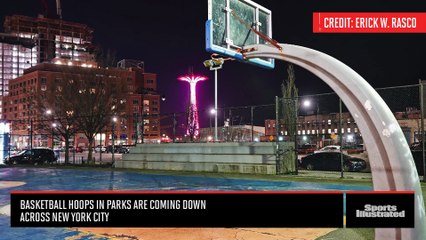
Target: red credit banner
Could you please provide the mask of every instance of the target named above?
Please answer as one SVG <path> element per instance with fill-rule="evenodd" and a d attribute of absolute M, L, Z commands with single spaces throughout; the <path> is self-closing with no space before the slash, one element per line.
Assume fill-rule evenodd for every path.
<path fill-rule="evenodd" d="M 426 33 L 426 12 L 313 12 L 313 32 L 316 33 Z"/>

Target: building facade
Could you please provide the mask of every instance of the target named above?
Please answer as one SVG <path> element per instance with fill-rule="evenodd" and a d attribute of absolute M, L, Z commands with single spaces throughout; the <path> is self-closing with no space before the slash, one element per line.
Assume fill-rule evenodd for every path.
<path fill-rule="evenodd" d="M 363 143 L 362 136 L 355 121 L 349 112 L 342 112 L 342 121 L 339 125 L 340 119 L 339 113 L 299 116 L 297 123 L 297 141 L 299 145 L 308 144 L 314 144 L 318 148 L 334 144 L 340 143 L 340 134 L 342 135 L 343 145 L 347 147 L 356 147 Z M 419 110 L 411 111 L 407 111 L 405 112 L 395 112 L 394 115 L 398 122 L 405 136 L 408 143 L 410 144 L 421 141 L 421 115 Z M 267 119 L 265 122 L 265 136 L 261 137 L 261 141 L 275 141 L 275 137 L 277 132 L 275 119 Z M 278 136 L 281 136 L 283 141 L 285 139 L 294 140 L 294 136 L 290 137 L 286 129 L 286 124 L 281 120 L 278 132 Z"/>
<path fill-rule="evenodd" d="M 32 39 L 36 44 L 36 52 L 38 60 L 41 63 L 45 62 L 64 61 L 67 65 L 69 60 L 74 64 L 79 65 L 84 63 L 86 64 L 95 62 L 95 58 L 93 52 L 94 49 L 92 43 L 93 33 L 93 29 L 84 24 L 70 22 L 59 19 L 46 18 L 42 16 L 36 17 L 32 17 L 17 15 L 5 17 L 4 27 L 5 33 L 17 36 L 23 38 Z"/>
<path fill-rule="evenodd" d="M 355 146 L 362 143 L 362 137 L 353 118 L 349 112 L 346 112 L 342 114 L 342 121 L 340 124 L 340 118 L 339 113 L 323 114 L 314 115 L 298 116 L 296 133 L 297 137 L 297 141 L 299 145 L 308 144 L 315 144 L 319 148 L 339 142 L 339 134 L 341 133 L 345 145 L 350 146 Z M 265 136 L 260 140 L 265 141 L 275 141 L 275 137 L 277 132 L 275 119 L 267 119 L 265 122 Z M 278 130 L 278 136 L 280 136 L 284 139 L 286 138 L 294 140 L 294 137 L 288 135 L 286 124 L 281 120 Z"/>
<path fill-rule="evenodd" d="M 95 68 L 90 69 L 84 67 L 43 63 L 25 70 L 23 75 L 10 81 L 10 94 L 4 97 L 3 110 L 2 114 L 4 119 L 11 122 L 11 144 L 20 149 L 31 146 L 45 146 L 60 145 L 64 143 L 63 139 L 52 144 L 52 139 L 59 139 L 53 136 L 54 131 L 52 130 L 54 122 L 37 108 L 31 105 L 34 101 L 33 97 L 38 96 L 52 88 L 55 81 L 59 81 L 66 71 L 77 79 L 79 74 L 94 74 L 98 76 L 107 76 L 108 84 L 114 84 L 127 87 L 125 110 L 115 124 L 107 127 L 103 133 L 99 133 L 96 137 L 96 145 L 112 145 L 112 132 L 114 131 L 115 144 L 134 144 L 138 142 L 157 142 L 160 138 L 160 97 L 156 92 L 156 74 L 145 73 L 143 68 L 115 68 L 111 69 Z M 87 147 L 88 142 L 83 133 L 77 133 L 71 142 L 76 146 Z"/>
<path fill-rule="evenodd" d="M 0 36 L 0 97 L 8 94 L 9 90 L 9 80 L 16 78 L 22 75 L 24 70 L 28 68 L 37 64 L 38 60 L 36 46 L 35 42 L 31 39 L 27 38 L 23 38 L 15 35 L 2 33 Z"/>
<path fill-rule="evenodd" d="M 50 62 L 54 62 L 58 64 L 73 65 L 88 67 L 96 67 L 94 51 L 92 44 L 93 30 L 86 25 L 82 24 L 64 21 L 60 19 L 52 19 L 41 16 L 37 17 L 33 17 L 14 15 L 5 17 L 4 27 L 5 33 L 0 33 L 0 108 L 2 105 L 2 97 L 9 94 L 9 81 L 22 75 L 25 69 L 32 67 L 39 63 Z"/>
<path fill-rule="evenodd" d="M 259 142 L 261 137 L 265 135 L 265 128 L 261 126 L 241 125 L 235 125 L 229 126 L 218 126 L 218 142 Z M 209 128 L 201 128 L 200 130 L 199 141 L 204 142 L 214 142 L 214 126 Z"/>

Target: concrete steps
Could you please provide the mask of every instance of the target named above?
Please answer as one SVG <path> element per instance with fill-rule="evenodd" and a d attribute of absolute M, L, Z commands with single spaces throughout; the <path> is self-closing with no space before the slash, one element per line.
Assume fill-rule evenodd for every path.
<path fill-rule="evenodd" d="M 123 155 L 123 160 L 116 162 L 116 168 L 130 168 L 160 170 L 191 171 L 204 172 L 233 173 L 273 174 L 275 174 L 275 143 L 176 143 L 174 144 L 140 144 L 130 150 L 130 153 Z"/>

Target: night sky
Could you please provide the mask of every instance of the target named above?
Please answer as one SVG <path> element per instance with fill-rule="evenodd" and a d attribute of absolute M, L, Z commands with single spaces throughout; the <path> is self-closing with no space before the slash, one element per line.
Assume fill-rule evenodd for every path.
<path fill-rule="evenodd" d="M 62 12 L 64 20 L 86 24 L 94 29 L 94 44 L 117 51 L 117 59 L 127 58 L 144 60 L 146 71 L 158 74 L 158 83 L 160 94 L 166 95 L 167 100 L 162 106 L 162 113 L 177 111 L 184 111 L 188 98 L 188 85 L 177 80 L 178 76 L 188 73 L 188 69 L 192 67 L 195 74 L 206 75 L 210 79 L 198 85 L 199 109 L 207 109 L 214 105 L 214 74 L 203 66 L 202 62 L 211 56 L 204 50 L 205 22 L 207 18 L 207 0 L 159 0 L 155 1 L 137 0 L 104 1 L 100 0 L 62 0 Z M 312 12 L 320 11 L 325 12 L 417 12 L 426 11 L 426 2 L 417 0 L 382 1 L 364 0 L 295 0 L 291 1 L 275 0 L 257 0 L 258 3 L 272 10 L 273 22 L 273 38 L 279 42 L 300 45 L 322 51 L 340 60 L 355 70 L 375 88 L 412 84 L 416 84 L 420 78 L 426 79 L 426 34 L 312 34 Z M 219 72 L 219 106 L 234 106 L 264 104 L 274 103 L 274 96 L 280 95 L 280 84 L 286 77 L 286 63 L 278 62 L 275 70 L 269 70 L 229 60 Z M 0 12 L 2 22 L 5 15 L 19 14 L 37 17 L 42 8 L 39 0 L 10 0 L 3 3 Z M 296 83 L 301 95 L 328 92 L 332 91 L 322 81 L 302 68 L 296 67 Z M 51 0 L 51 11 L 54 12 L 55 1 Z"/>

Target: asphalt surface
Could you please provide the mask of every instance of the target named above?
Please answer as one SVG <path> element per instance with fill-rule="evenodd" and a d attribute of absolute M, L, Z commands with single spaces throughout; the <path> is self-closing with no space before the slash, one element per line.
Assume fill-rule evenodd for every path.
<path fill-rule="evenodd" d="M 185 176 L 157 174 L 91 169 L 67 169 L 22 167 L 6 167 L 0 168 L 0 239 L 32 239 L 37 240 L 56 239 L 157 239 L 161 236 L 161 240 L 170 239 L 195 239 L 199 240 L 216 238 L 214 239 L 231 239 L 231 236 L 246 235 L 245 239 L 314 239 L 334 229 L 318 231 L 314 229 L 310 231 L 293 229 L 266 229 L 261 231 L 252 229 L 191 229 L 187 230 L 166 228 L 161 230 L 148 228 L 135 229 L 131 230 L 122 228 L 103 229 L 49 228 L 10 228 L 10 191 L 15 190 L 190 190 L 194 191 L 205 190 L 221 190 L 225 191 L 234 190 L 302 190 L 306 191 L 313 190 L 371 190 L 371 187 L 333 184 L 322 184 L 269 180 L 262 180 L 227 178 L 223 176 L 219 178 L 202 176 Z M 316 172 L 300 171 L 298 177 L 313 176 L 331 178 L 338 178 L 341 174 L 337 172 Z M 346 178 L 361 179 L 368 179 L 368 173 L 346 173 Z"/>

